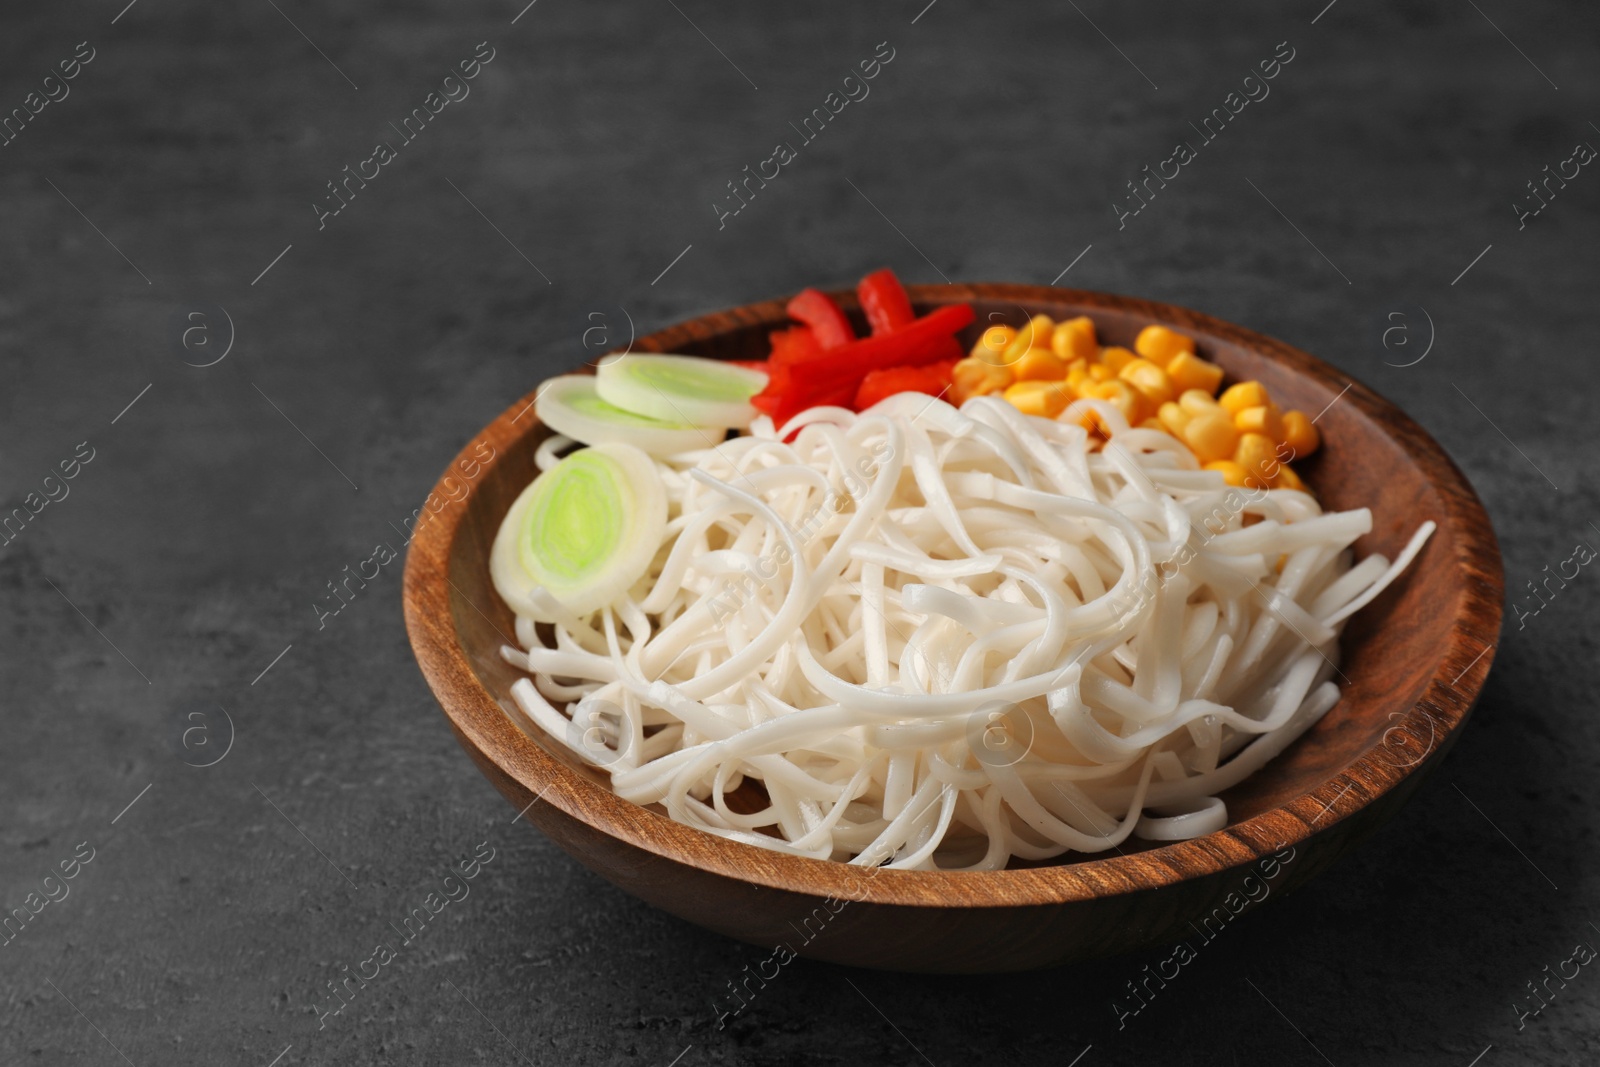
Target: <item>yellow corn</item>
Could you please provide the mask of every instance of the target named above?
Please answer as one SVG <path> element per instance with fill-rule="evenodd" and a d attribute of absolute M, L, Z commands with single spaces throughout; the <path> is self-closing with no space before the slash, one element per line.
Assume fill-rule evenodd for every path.
<path fill-rule="evenodd" d="M 1126 348 L 1118 346 L 1111 346 L 1100 349 L 1100 362 L 1107 367 L 1114 374 L 1118 373 L 1127 363 L 1137 358 L 1137 354 Z"/>
<path fill-rule="evenodd" d="M 1092 320 L 1083 316 L 1057 323 L 1051 336 L 1050 345 L 1055 354 L 1066 360 L 1082 359 L 1092 362 L 1098 355 L 1098 346 Z"/>
<path fill-rule="evenodd" d="M 1273 488 L 1308 491 L 1304 483 L 1288 464 L 1283 464 L 1273 479 Z"/>
<path fill-rule="evenodd" d="M 1202 464 L 1232 458 L 1239 444 L 1240 435 L 1233 424 L 1221 411 L 1192 417 L 1186 426 L 1182 438 Z"/>
<path fill-rule="evenodd" d="M 1194 353 L 1194 343 L 1192 338 L 1178 333 L 1164 326 L 1152 325 L 1142 329 L 1135 342 L 1135 348 L 1140 355 L 1164 367 L 1175 356 L 1181 352 Z"/>
<path fill-rule="evenodd" d="M 1159 406 L 1157 416 L 1163 429 L 1181 441 L 1184 437 L 1184 429 L 1190 419 L 1190 415 L 1186 412 L 1176 403 L 1170 401 Z"/>
<path fill-rule="evenodd" d="M 1247 472 L 1241 465 L 1234 461 L 1225 459 L 1204 463 L 1204 470 L 1222 472 L 1226 484 L 1235 487 L 1242 487 L 1246 486 Z"/>
<path fill-rule="evenodd" d="M 1154 407 L 1142 394 L 1127 383 L 1120 380 L 1104 381 L 1095 386 L 1092 394 L 1095 398 L 1111 402 L 1123 415 L 1130 425 L 1136 425 L 1154 411 Z"/>
<path fill-rule="evenodd" d="M 1205 470 L 1219 472 L 1228 486 L 1311 491 L 1285 460 L 1303 458 L 1321 447 L 1321 436 L 1303 411 L 1279 411 L 1261 381 L 1241 381 L 1222 391 L 1223 369 L 1198 355 L 1193 338 L 1165 326 L 1151 325 L 1141 330 L 1131 348 L 1099 344 L 1093 321 L 1084 315 L 1058 322 L 1040 313 L 1019 329 L 1001 325 L 990 326 L 953 372 L 952 401 L 958 405 L 970 397 L 999 394 L 1025 414 L 1057 419 L 1077 397 L 1108 402 L 1134 427 L 1164 431 L 1185 444 Z M 1095 433 L 1090 446 L 1097 449 L 1112 432 L 1098 412 L 1087 411 L 1077 421 Z M 1246 526 L 1260 517 L 1246 516 Z"/>
<path fill-rule="evenodd" d="M 1239 431 L 1263 434 L 1277 443 L 1282 441 L 1284 431 L 1282 418 L 1275 404 L 1269 403 L 1261 406 L 1243 408 L 1234 414 L 1234 423 Z"/>
<path fill-rule="evenodd" d="M 1295 457 L 1302 458 L 1316 451 L 1320 445 L 1320 433 L 1304 412 L 1292 410 L 1283 415 L 1282 439 L 1293 451 Z"/>
<path fill-rule="evenodd" d="M 1071 400 L 1062 381 L 1036 380 L 1020 381 L 1008 387 L 1004 393 L 1005 399 L 1025 414 L 1054 418 L 1063 412 Z"/>
<path fill-rule="evenodd" d="M 1156 406 L 1172 400 L 1176 394 L 1171 380 L 1163 369 L 1156 364 L 1144 358 L 1136 358 L 1124 364 L 1117 374 L 1120 379 L 1128 382 L 1143 393 Z"/>
<path fill-rule="evenodd" d="M 1244 381 L 1231 386 L 1220 395 L 1218 401 L 1228 412 L 1231 416 L 1246 408 L 1266 405 L 1269 401 L 1265 388 L 1258 381 Z"/>
<path fill-rule="evenodd" d="M 1078 423 L 1099 438 L 1109 438 L 1112 434 L 1112 428 L 1106 422 L 1098 411 L 1091 409 L 1078 416 Z M 1091 447 L 1097 447 L 1100 442 L 1097 438 L 1091 437 Z"/>
<path fill-rule="evenodd" d="M 1240 435 L 1233 458 L 1246 472 L 1248 485 L 1257 488 L 1267 488 L 1280 469 L 1281 464 L 1276 455 L 1276 444 L 1263 434 L 1248 432 Z"/>
<path fill-rule="evenodd" d="M 952 370 L 952 402 L 958 406 L 971 397 L 987 395 L 1002 391 L 1012 384 L 1015 378 L 1012 368 L 1008 365 L 989 362 L 986 357 L 970 357 L 957 362 Z"/>
<path fill-rule="evenodd" d="M 971 358 L 981 360 L 990 364 L 999 364 L 1005 362 L 1005 352 L 1016 337 L 1017 331 L 1011 327 L 1003 325 L 994 325 L 986 329 L 973 346 L 969 354 Z"/>
<path fill-rule="evenodd" d="M 1221 368 L 1198 357 L 1192 352 L 1185 351 L 1177 354 L 1165 364 L 1166 372 L 1172 380 L 1175 390 L 1181 393 L 1190 389 L 1198 389 L 1214 396 L 1224 375 Z"/>
<path fill-rule="evenodd" d="M 1195 389 L 1184 390 L 1177 401 L 1181 408 L 1187 413 L 1193 416 L 1217 412 L 1220 410 L 1218 403 L 1212 396 L 1203 390 Z"/>
<path fill-rule="evenodd" d="M 1025 352 L 1012 363 L 1011 368 L 1017 380 L 1048 379 L 1059 381 L 1065 378 L 1067 371 L 1067 364 L 1049 349 L 1034 347 Z"/>
<path fill-rule="evenodd" d="M 1046 315 L 1040 314 L 1035 316 L 1023 327 L 1019 330 L 1005 352 L 1007 362 L 1014 361 L 1032 347 L 1049 347 L 1054 329 L 1054 322 Z"/>

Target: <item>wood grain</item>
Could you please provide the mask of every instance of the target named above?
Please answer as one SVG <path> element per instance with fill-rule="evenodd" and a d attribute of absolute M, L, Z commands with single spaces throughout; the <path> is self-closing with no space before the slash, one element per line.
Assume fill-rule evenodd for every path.
<path fill-rule="evenodd" d="M 495 596 L 486 566 L 490 545 L 509 504 L 534 476 L 533 452 L 548 432 L 533 416 L 530 392 L 482 431 L 457 459 L 484 461 L 466 497 L 421 527 L 409 549 L 404 582 L 405 621 L 419 665 L 465 750 L 514 807 L 580 862 L 632 894 L 687 920 L 753 944 L 851 965 L 896 970 L 970 973 L 1027 969 L 1194 937 L 1195 924 L 1216 923 L 1305 883 L 1395 813 L 1457 736 L 1489 672 L 1500 627 L 1503 579 L 1498 546 L 1483 507 L 1462 474 L 1421 427 L 1365 386 L 1286 344 L 1187 309 L 1108 294 L 1001 284 L 911 287 L 917 311 L 968 300 L 979 315 L 965 342 L 992 321 L 1019 325 L 1032 313 L 1091 316 L 1104 340 L 1129 346 L 1142 326 L 1160 322 L 1195 337 L 1202 355 L 1222 365 L 1231 379 L 1256 378 L 1284 405 L 1317 414 L 1325 445 L 1299 469 L 1328 509 L 1371 507 L 1375 526 L 1356 549 L 1394 557 L 1419 522 L 1433 518 L 1440 528 L 1404 578 L 1351 621 L 1342 638 L 1343 699 L 1305 738 L 1225 796 L 1231 821 L 1224 830 L 1195 840 L 993 872 L 878 871 L 782 855 L 710 836 L 613 796 L 603 777 L 522 720 L 508 697 L 516 673 L 497 652 L 513 632 L 511 615 Z M 767 332 L 785 321 L 782 300 L 710 314 L 637 340 L 633 351 L 680 352 L 723 358 L 763 358 Z M 861 325 L 853 293 L 835 295 Z"/>

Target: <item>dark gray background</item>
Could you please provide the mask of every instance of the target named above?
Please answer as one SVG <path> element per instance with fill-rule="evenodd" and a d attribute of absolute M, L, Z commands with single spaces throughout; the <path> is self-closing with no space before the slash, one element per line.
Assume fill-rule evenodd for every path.
<path fill-rule="evenodd" d="M 84 440 L 96 457 L 1 553 L 0 906 L 15 908 L 84 840 L 96 857 L 0 956 L 0 1064 L 673 1063 L 1044 1063 L 1119 1064 L 1593 1063 L 1600 1040 L 1600 975 L 1587 968 L 1519 1031 L 1527 988 L 1597 931 L 1595 574 L 1586 570 L 1521 629 L 1512 612 L 1472 727 L 1397 822 L 1309 888 L 1240 920 L 1120 1033 L 1110 1003 L 1161 952 L 1022 977 L 926 979 L 793 963 L 732 1028 L 717 1029 L 712 1003 L 744 966 L 767 956 L 648 909 L 591 875 L 520 823 L 459 751 L 413 663 L 402 626 L 398 561 L 319 632 L 314 605 L 328 581 L 390 541 L 463 441 L 541 378 L 585 359 L 584 331 L 605 319 L 612 342 L 709 310 L 894 266 L 908 280 L 1050 281 L 1092 244 L 1061 283 L 1186 304 L 1289 340 L 1377 387 L 1435 433 L 1483 494 L 1501 537 L 1512 598 L 1597 531 L 1594 330 L 1600 176 L 1590 166 L 1520 231 L 1513 200 L 1583 139 L 1600 146 L 1593 5 L 1409 2 L 977 5 L 959 0 L 784 5 L 546 0 L 506 3 L 102 0 L 7 7 L 0 51 L 0 113 L 8 113 L 86 38 L 94 61 L 0 153 L 0 500 L 8 513 Z M 1109 204 L 1125 180 L 1159 159 L 1283 40 L 1296 57 L 1171 186 L 1119 232 Z M 429 930 L 321 1032 L 313 1006 L 460 859 L 487 840 L 498 855 Z M 310 204 L 484 40 L 497 51 L 481 77 L 320 233 Z M 711 203 L 884 40 L 896 57 L 799 159 L 720 233 Z M 237 340 L 215 367 L 228 327 L 211 313 L 211 349 L 175 344 L 170 322 L 206 302 L 227 309 Z"/>

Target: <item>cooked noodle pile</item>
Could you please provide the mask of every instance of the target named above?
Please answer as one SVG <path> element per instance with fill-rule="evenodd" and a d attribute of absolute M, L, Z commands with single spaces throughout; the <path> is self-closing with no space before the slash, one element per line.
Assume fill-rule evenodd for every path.
<path fill-rule="evenodd" d="M 1335 704 L 1339 629 L 1407 565 L 1434 527 L 1426 522 L 1394 564 L 1375 554 L 1352 566 L 1351 543 L 1372 526 L 1368 510 L 1324 514 L 1307 493 L 1229 488 L 1165 432 L 1128 427 L 1111 405 L 1090 401 L 1115 435 L 1099 449 L 1070 410 L 1060 421 L 1025 416 L 999 398 L 975 398 L 960 409 L 905 393 L 863 414 L 814 408 L 790 425 L 788 444 L 761 418 L 751 434 L 658 462 L 671 517 L 651 570 L 626 594 L 587 619 L 565 616 L 551 627 L 522 617 L 508 660 L 532 673 L 512 690 L 518 705 L 541 729 L 609 772 L 617 794 L 713 834 L 810 857 L 901 868 L 981 869 L 1118 846 L 1128 837 L 1181 840 L 1222 829 L 1228 818 L 1219 794 L 1271 760 Z M 566 442 L 554 440 L 540 452 L 545 467 Z"/>

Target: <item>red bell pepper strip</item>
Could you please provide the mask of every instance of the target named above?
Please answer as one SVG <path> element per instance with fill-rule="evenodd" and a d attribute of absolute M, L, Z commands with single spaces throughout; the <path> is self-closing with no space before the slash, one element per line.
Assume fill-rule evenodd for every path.
<path fill-rule="evenodd" d="M 809 288 L 802 291 L 791 299 L 786 309 L 790 316 L 810 327 L 821 347 L 826 350 L 839 347 L 855 340 L 855 334 L 846 316 L 833 300 L 817 290 Z"/>
<path fill-rule="evenodd" d="M 753 365 L 768 374 L 768 383 L 764 390 L 752 397 L 751 402 L 757 410 L 776 417 L 780 410 L 777 397 L 790 389 L 788 367 L 819 355 L 821 350 L 811 329 L 805 326 L 795 327 L 774 331 L 768 336 L 771 347 L 769 360 Z"/>
<path fill-rule="evenodd" d="M 940 361 L 958 361 L 966 356 L 966 352 L 961 347 L 954 337 L 950 337 L 943 340 L 938 347 L 934 357 Z"/>
<path fill-rule="evenodd" d="M 769 335 L 771 346 L 771 360 L 785 362 L 803 361 L 821 353 L 821 349 L 812 330 L 805 326 L 796 326 L 791 328 L 775 331 Z"/>
<path fill-rule="evenodd" d="M 935 363 L 918 366 L 904 366 L 870 371 L 861 382 L 855 397 L 855 410 L 864 411 L 886 398 L 904 392 L 916 392 L 938 397 L 951 387 L 953 369 L 957 360 L 947 359 Z"/>
<path fill-rule="evenodd" d="M 752 397 L 750 402 L 758 411 L 768 415 L 780 426 L 802 411 L 812 407 L 833 406 L 853 409 L 857 387 L 853 382 L 823 394 L 804 394 L 794 387 L 794 368 L 784 363 L 769 363 L 767 367 L 769 374 L 768 388 Z"/>
<path fill-rule="evenodd" d="M 865 375 L 872 370 L 929 363 L 951 358 L 954 334 L 975 320 L 970 304 L 944 306 L 893 333 L 860 339 L 803 360 L 772 359 L 767 388 L 752 401 L 780 425 L 793 415 L 850 389 L 851 397 Z"/>
<path fill-rule="evenodd" d="M 855 389 L 850 386 L 846 386 L 820 399 L 810 406 L 831 406 L 854 410 L 854 403 Z"/>
<path fill-rule="evenodd" d="M 801 408 L 793 405 L 792 400 L 798 396 L 794 374 L 795 359 L 782 357 L 783 350 L 775 346 L 773 354 L 767 365 L 768 381 L 763 390 L 752 397 L 750 402 L 757 410 L 769 415 L 780 425 Z"/>
<path fill-rule="evenodd" d="M 888 334 L 910 324 L 915 318 L 908 296 L 895 274 L 886 268 L 873 272 L 862 279 L 857 290 L 859 301 L 871 327 L 872 335 Z"/>
<path fill-rule="evenodd" d="M 827 350 L 802 364 L 808 380 L 806 388 L 821 391 L 850 382 L 858 382 L 870 370 L 933 362 L 948 356 L 948 344 L 954 334 L 974 321 L 975 315 L 970 305 L 958 304 L 942 307 L 893 333 L 861 339 L 835 349 Z"/>

